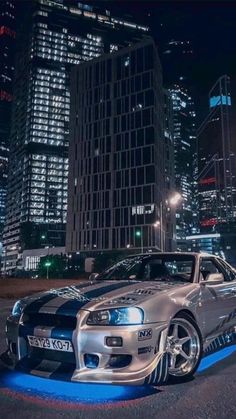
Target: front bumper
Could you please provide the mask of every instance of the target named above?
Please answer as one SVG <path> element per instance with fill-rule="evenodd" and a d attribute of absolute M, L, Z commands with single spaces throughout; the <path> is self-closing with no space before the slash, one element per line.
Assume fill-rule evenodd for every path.
<path fill-rule="evenodd" d="M 42 376 L 56 378 L 55 369 L 62 371 L 62 365 L 65 372 L 70 370 L 70 380 L 80 382 L 142 385 L 166 355 L 165 350 L 165 343 L 168 326 L 167 322 L 130 326 L 88 326 L 86 322 L 89 312 L 82 309 L 77 316 L 76 326 L 74 330 L 63 329 L 41 325 L 32 328 L 29 324 L 25 325 L 21 318 L 9 317 L 6 326 L 8 346 L 8 355 L 14 367 L 21 366 L 30 373 Z M 28 343 L 27 334 L 42 337 L 53 337 L 59 339 L 67 339 L 71 340 L 74 352 L 69 355 L 52 350 L 32 351 Z M 122 346 L 118 347 L 107 346 L 107 337 L 119 337 L 122 341 Z"/>

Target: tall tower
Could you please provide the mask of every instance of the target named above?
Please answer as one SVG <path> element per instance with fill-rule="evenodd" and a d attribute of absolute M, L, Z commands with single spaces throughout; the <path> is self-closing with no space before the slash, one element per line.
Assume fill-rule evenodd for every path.
<path fill-rule="evenodd" d="M 5 219 L 6 192 L 9 150 L 9 142 L 11 119 L 11 111 L 13 96 L 12 92 L 14 68 L 14 52 L 16 39 L 15 24 L 15 6 L 13 1 L 1 1 L 0 4 L 0 243 L 2 240 L 2 232 Z"/>
<path fill-rule="evenodd" d="M 172 179 L 168 178 L 171 172 L 165 155 L 171 146 L 171 137 L 168 149 L 165 143 L 164 128 L 168 136 L 170 127 L 165 123 L 165 116 L 168 120 L 169 108 L 164 111 L 164 97 L 162 85 L 162 71 L 154 42 L 150 39 L 121 50 L 113 54 L 104 56 L 74 68 L 72 74 L 72 94 L 71 127 L 69 162 L 69 196 L 66 246 L 67 252 L 87 251 L 92 252 L 104 250 L 122 250 L 141 251 L 149 249 L 172 250 L 173 231 L 166 201 L 168 194 L 167 190 L 171 188 Z M 155 228 L 154 223 L 161 218 L 160 229 Z M 167 157 L 171 159 L 172 152 Z"/>
<path fill-rule="evenodd" d="M 195 133 L 196 129 L 196 117 L 194 105 L 192 97 L 189 94 L 188 90 L 179 84 L 175 84 L 170 90 L 169 88 L 173 104 L 173 112 L 174 126 L 173 130 L 174 142 L 175 166 L 175 185 L 177 190 L 182 196 L 182 201 L 176 211 L 176 230 L 177 246 L 179 250 L 185 250 L 185 237 L 193 232 L 196 227 L 197 207 L 195 190 L 196 184 L 194 179 L 194 175 L 196 172 L 196 137 Z"/>
<path fill-rule="evenodd" d="M 105 52 L 109 53 L 140 38 L 148 32 L 148 28 L 122 19 L 113 17 L 108 10 L 99 9 L 83 3 L 76 3 L 72 0 L 35 0 L 26 2 L 19 12 L 21 25 L 19 31 L 14 92 L 13 122 L 11 135 L 7 214 L 4 236 L 5 260 L 4 265 L 6 270 L 11 270 L 21 266 L 23 250 L 48 246 L 63 246 L 65 242 L 65 228 L 67 207 L 68 159 L 70 96 L 69 83 L 71 66 L 99 56 Z"/>
<path fill-rule="evenodd" d="M 195 179 L 197 172 L 196 123 L 196 112 L 192 93 L 191 78 L 190 79 L 193 53 L 193 48 L 191 42 L 187 40 L 175 40 L 173 39 L 166 44 L 162 54 L 164 72 L 165 74 L 165 84 L 169 91 L 173 104 L 173 128 L 174 146 L 175 168 L 175 185 L 176 189 L 182 196 L 182 200 L 176 209 L 176 228 L 177 250 L 187 250 L 186 237 L 192 233 L 196 233 L 198 225 L 197 183 Z"/>
<path fill-rule="evenodd" d="M 230 78 L 225 75 L 220 77 L 209 92 L 209 113 L 198 130 L 198 156 L 199 174 L 198 178 L 199 192 L 199 203 L 200 225 L 201 232 L 210 232 L 215 230 L 218 224 L 229 222 L 234 217 L 235 211 L 235 155 L 232 150 L 230 126 L 231 97 L 230 90 Z"/>

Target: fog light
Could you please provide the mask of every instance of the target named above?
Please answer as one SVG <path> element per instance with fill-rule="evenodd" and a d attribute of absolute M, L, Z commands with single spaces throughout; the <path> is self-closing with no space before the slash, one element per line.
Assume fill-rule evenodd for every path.
<path fill-rule="evenodd" d="M 92 354 L 85 354 L 84 357 L 84 362 L 86 367 L 89 368 L 97 368 L 99 363 L 99 359 L 98 355 Z"/>
<path fill-rule="evenodd" d="M 123 341 L 122 337 L 106 337 L 105 340 L 106 345 L 110 347 L 122 347 L 123 345 Z"/>

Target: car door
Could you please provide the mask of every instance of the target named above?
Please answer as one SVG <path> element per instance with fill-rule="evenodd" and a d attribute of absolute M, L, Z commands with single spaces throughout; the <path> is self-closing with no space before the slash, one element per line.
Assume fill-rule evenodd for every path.
<path fill-rule="evenodd" d="M 200 272 L 203 282 L 206 278 L 208 273 L 222 273 L 224 278 L 224 282 L 220 284 L 213 284 L 205 285 L 202 290 L 202 306 L 204 314 L 204 334 L 206 338 L 217 336 L 226 331 L 232 326 L 236 300 L 236 286 L 235 281 L 230 280 L 229 275 L 223 265 L 215 257 L 202 257 L 200 261 Z"/>

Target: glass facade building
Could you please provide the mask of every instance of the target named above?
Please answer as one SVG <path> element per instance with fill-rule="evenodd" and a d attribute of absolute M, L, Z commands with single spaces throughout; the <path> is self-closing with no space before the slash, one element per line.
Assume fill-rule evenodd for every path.
<path fill-rule="evenodd" d="M 4 230 L 5 270 L 11 270 L 21 266 L 22 253 L 25 249 L 49 246 L 63 246 L 65 242 L 65 228 L 67 208 L 68 160 L 70 98 L 70 72 L 72 66 L 92 59 L 104 53 L 109 53 L 143 36 L 148 32 L 148 28 L 128 21 L 111 16 L 109 10 L 101 10 L 86 4 L 60 0 L 35 0 L 23 3 L 25 8 L 19 7 L 19 30 L 14 91 L 13 122 L 11 132 L 11 158 L 9 172 L 6 225 Z"/>
<path fill-rule="evenodd" d="M 232 108 L 230 81 L 229 76 L 222 76 L 215 84 L 209 93 L 209 113 L 200 126 L 197 132 L 198 156 L 198 165 L 199 169 L 198 178 L 199 220 L 200 234 L 188 237 L 191 250 L 198 249 L 219 255 L 226 259 L 235 266 L 236 264 L 236 227 L 235 218 L 236 214 L 235 199 L 236 183 L 235 146 L 231 134 L 234 123 Z"/>
<path fill-rule="evenodd" d="M 13 100 L 12 90 L 14 67 L 14 51 L 16 39 L 15 20 L 15 6 L 13 1 L 2 1 L 0 4 L 0 243 L 2 240 L 2 232 L 5 218 L 6 193 L 9 150 L 9 146 L 10 126 L 11 116 L 12 98 Z"/>
<path fill-rule="evenodd" d="M 72 74 L 72 97 L 69 163 L 69 192 L 66 249 L 68 253 L 108 250 L 143 250 L 160 249 L 161 244 L 160 231 L 163 235 L 164 248 L 170 251 L 173 247 L 173 214 L 166 204 L 166 199 L 173 183 L 169 172 L 170 163 L 166 162 L 166 152 L 164 129 L 168 134 L 169 127 L 165 120 L 169 114 L 164 107 L 164 94 L 162 84 L 162 71 L 154 42 L 150 39 L 124 49 L 111 55 L 105 56 L 74 68 Z M 163 213 L 161 226 L 158 230 L 153 224 L 160 218 L 161 207 Z M 168 160 L 172 154 L 168 153 Z"/>
<path fill-rule="evenodd" d="M 175 184 L 176 190 L 182 195 L 182 200 L 178 205 L 176 209 L 176 228 L 177 250 L 187 250 L 186 235 L 195 234 L 198 230 L 198 210 L 197 187 L 197 156 L 196 133 L 196 115 L 195 106 L 193 98 L 192 74 L 193 57 L 194 51 L 190 41 L 182 39 L 172 39 L 163 45 L 162 50 L 162 56 L 163 66 L 165 73 L 165 82 L 170 94 L 173 104 L 173 126 L 175 165 Z"/>
<path fill-rule="evenodd" d="M 231 105 L 230 80 L 228 76 L 223 76 L 218 80 L 209 93 L 209 114 L 201 125 L 198 131 L 198 157 L 199 175 L 198 180 L 199 202 L 199 210 L 200 228 L 201 232 L 211 232 L 216 230 L 218 224 L 225 223 L 233 220 L 236 214 L 235 207 L 235 156 L 231 142 Z"/>
<path fill-rule="evenodd" d="M 176 210 L 176 235 L 179 250 L 184 249 L 186 236 L 196 232 L 197 222 L 198 222 L 197 213 L 197 187 L 196 176 L 197 172 L 196 135 L 196 115 L 193 101 L 187 90 L 183 86 L 175 84 L 169 91 L 173 102 L 174 138 L 175 168 L 175 183 L 177 191 L 181 193 L 182 199 Z"/>

